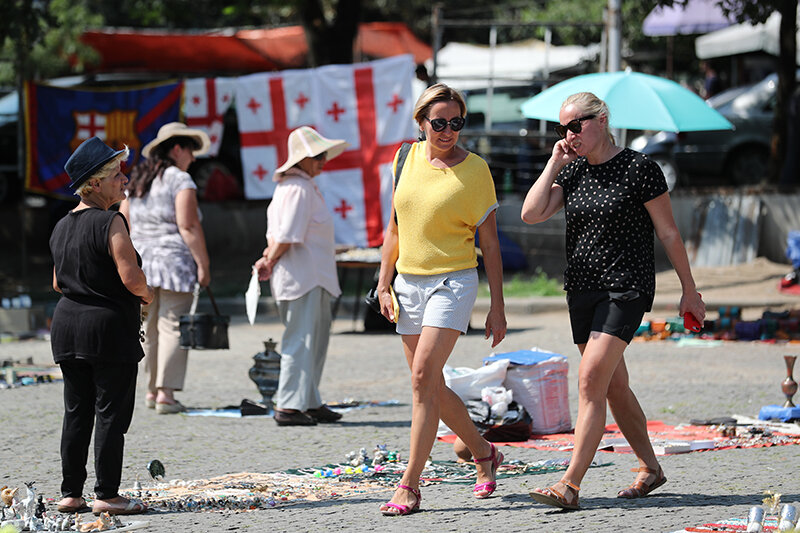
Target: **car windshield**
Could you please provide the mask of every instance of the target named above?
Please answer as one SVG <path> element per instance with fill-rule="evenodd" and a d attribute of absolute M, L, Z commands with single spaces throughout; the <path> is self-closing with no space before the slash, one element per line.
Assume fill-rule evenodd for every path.
<path fill-rule="evenodd" d="M 770 112 L 774 109 L 775 104 L 778 79 L 777 74 L 774 73 L 769 75 L 761 81 L 751 86 L 740 94 L 733 97 L 726 102 L 713 106 L 718 110 L 725 115 L 728 109 L 736 114 L 747 115 L 755 111 Z M 795 73 L 800 78 L 800 69 Z"/>
<path fill-rule="evenodd" d="M 721 92 L 707 99 L 708 105 L 715 109 L 718 109 L 733 100 L 740 95 L 749 90 L 753 87 L 753 84 L 736 87 L 734 87 Z"/>
<path fill-rule="evenodd" d="M 524 125 L 525 119 L 521 111 L 521 105 L 532 96 L 542 90 L 539 85 L 527 86 L 501 87 L 494 88 L 490 104 L 486 89 L 464 90 L 467 109 L 467 128 L 483 128 L 486 114 L 490 112 L 494 128 L 505 129 L 515 129 Z"/>
<path fill-rule="evenodd" d="M 763 110 L 767 108 L 769 103 L 774 97 L 777 85 L 777 76 L 773 74 L 756 84 L 749 90 L 734 98 L 731 104 L 732 110 L 739 113 L 747 113 L 756 110 Z"/>

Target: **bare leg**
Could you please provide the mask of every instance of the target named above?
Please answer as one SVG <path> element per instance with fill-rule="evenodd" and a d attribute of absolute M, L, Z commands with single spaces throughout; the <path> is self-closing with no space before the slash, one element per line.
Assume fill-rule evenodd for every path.
<path fill-rule="evenodd" d="M 588 342 L 584 345 L 578 345 L 582 357 L 579 369 L 579 400 L 578 415 L 575 427 L 575 444 L 569 466 L 563 478 L 579 487 L 591 463 L 603 434 L 606 420 L 606 403 L 610 382 L 627 346 L 623 340 L 608 334 L 592 331 Z M 577 496 L 574 490 L 559 482 L 552 486 L 563 495 L 571 504 Z"/>
<path fill-rule="evenodd" d="M 441 370 L 451 353 L 460 332 L 456 330 L 439 328 L 423 327 L 422 333 L 417 336 L 403 336 L 404 351 L 411 371 L 412 397 L 412 415 L 409 458 L 408 465 L 400 483 L 415 489 L 419 489 L 419 479 L 434 443 L 440 414 L 440 398 L 444 383 Z M 414 495 L 404 489 L 397 489 L 390 502 L 411 507 L 417 502 Z M 390 509 L 382 505 L 381 511 Z"/>
<path fill-rule="evenodd" d="M 457 462 L 462 463 L 472 462 L 473 458 L 472 453 L 466 445 L 461 439 L 457 437 L 453 444 L 453 451 L 457 458 Z"/>
<path fill-rule="evenodd" d="M 628 374 L 624 358 L 622 358 L 612 377 L 608 393 L 608 404 L 614 418 L 621 431 L 632 448 L 639 462 L 639 467 L 647 467 L 655 471 L 660 467 L 646 429 L 647 419 L 637 399 L 629 386 Z M 636 480 L 651 484 L 656 478 L 656 474 L 650 474 L 646 472 L 639 472 Z"/>
<path fill-rule="evenodd" d="M 464 403 L 458 395 L 446 386 L 443 375 L 439 371 L 440 383 L 438 402 L 439 406 L 439 417 L 449 428 L 455 432 L 459 439 L 466 447 L 475 459 L 489 457 L 492 451 L 491 444 L 481 436 L 471 419 Z M 491 462 L 485 461 L 476 464 L 478 484 L 494 481 Z M 407 344 L 414 354 L 419 337 L 415 337 Z"/>
<path fill-rule="evenodd" d="M 175 404 L 174 394 L 174 390 L 169 388 L 157 388 L 158 391 L 156 399 L 156 403 L 170 404 Z"/>
<path fill-rule="evenodd" d="M 454 431 L 470 451 L 473 458 L 479 459 L 489 457 L 492 451 L 491 444 L 481 436 L 471 419 L 463 402 L 454 392 L 445 385 L 443 377 L 439 396 L 440 410 L 440 417 L 450 429 Z M 477 472 L 477 484 L 487 483 L 495 481 L 492 471 L 492 463 L 488 461 L 475 463 Z"/>

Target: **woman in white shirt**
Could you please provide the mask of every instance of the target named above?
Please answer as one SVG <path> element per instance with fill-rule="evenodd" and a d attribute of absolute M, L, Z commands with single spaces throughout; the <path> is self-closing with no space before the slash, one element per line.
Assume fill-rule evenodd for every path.
<path fill-rule="evenodd" d="M 274 418 L 278 425 L 312 425 L 337 421 L 341 417 L 322 403 L 319 386 L 326 357 L 332 319 L 330 301 L 341 294 L 336 269 L 333 218 L 313 178 L 320 174 L 325 162 L 341 154 L 350 145 L 342 140 L 326 139 L 312 128 L 304 126 L 291 132 L 288 139 L 288 160 L 275 171 L 273 179 L 278 183 L 267 211 L 267 247 L 255 265 L 261 280 L 269 279 L 281 320 L 285 328 L 281 345 L 281 367 L 278 389 L 276 393 Z"/>

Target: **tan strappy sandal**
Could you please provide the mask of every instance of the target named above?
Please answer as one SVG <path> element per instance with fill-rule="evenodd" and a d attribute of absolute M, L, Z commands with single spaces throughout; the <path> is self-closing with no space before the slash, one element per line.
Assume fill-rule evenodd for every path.
<path fill-rule="evenodd" d="M 561 479 L 560 482 L 569 488 L 573 490 L 575 494 L 575 498 L 573 502 L 568 502 L 564 495 L 557 490 L 553 486 L 543 489 L 536 489 L 528 494 L 535 500 L 540 503 L 567 510 L 579 510 L 578 492 L 581 488 L 565 479 Z"/>
<path fill-rule="evenodd" d="M 640 498 L 645 496 L 657 488 L 665 484 L 667 480 L 660 465 L 657 470 L 646 467 L 632 468 L 631 471 L 639 473 L 644 472 L 656 476 L 655 480 L 649 484 L 642 481 L 636 481 L 627 488 L 619 491 L 618 496 L 620 498 L 631 499 Z"/>

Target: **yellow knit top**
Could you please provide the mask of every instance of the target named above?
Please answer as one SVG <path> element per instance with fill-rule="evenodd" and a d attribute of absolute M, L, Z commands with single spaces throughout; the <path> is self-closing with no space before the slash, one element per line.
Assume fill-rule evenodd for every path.
<path fill-rule="evenodd" d="M 485 160 L 470 152 L 465 160 L 451 168 L 443 169 L 434 167 L 425 157 L 425 141 L 414 143 L 408 154 L 393 200 L 397 216 L 399 243 L 399 255 L 396 267 L 401 274 L 430 275 L 456 271 L 478 266 L 474 242 L 476 229 L 498 205 L 492 177 Z M 396 169 L 397 154 L 391 168 Z"/>

